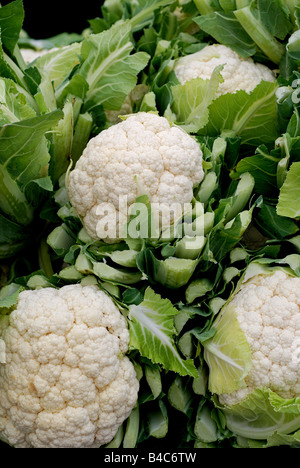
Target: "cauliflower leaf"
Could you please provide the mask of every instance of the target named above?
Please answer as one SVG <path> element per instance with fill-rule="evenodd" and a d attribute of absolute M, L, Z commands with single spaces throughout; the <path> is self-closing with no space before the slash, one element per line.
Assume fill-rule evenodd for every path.
<path fill-rule="evenodd" d="M 300 215 L 300 188 L 299 184 L 300 176 L 300 162 L 296 162 L 291 165 L 289 170 L 285 181 L 280 191 L 279 199 L 277 207 L 277 215 L 283 216 L 291 218 L 295 218 L 299 219 Z"/>
<path fill-rule="evenodd" d="M 149 358 L 153 363 L 160 364 L 166 369 L 176 372 L 183 376 L 186 375 L 197 377 L 197 371 L 192 360 L 184 360 L 180 355 L 176 347 L 174 336 L 176 333 L 174 323 L 174 317 L 178 314 L 177 310 L 168 299 L 162 299 L 160 295 L 155 293 L 149 286 L 145 292 L 144 299 L 141 304 L 130 306 L 128 315 L 130 334 L 130 347 L 138 349 L 142 356 Z"/>
<path fill-rule="evenodd" d="M 192 133 L 196 133 L 208 123 L 209 117 L 209 107 L 215 98 L 219 85 L 223 80 L 221 73 L 223 66 L 217 66 L 213 72 L 210 80 L 204 80 L 200 78 L 196 78 L 186 82 L 185 84 L 180 84 L 172 87 L 173 101 L 172 110 L 175 114 L 175 123 L 180 126 L 186 131 Z"/>
<path fill-rule="evenodd" d="M 83 62 L 78 73 L 85 79 L 89 86 L 86 97 L 84 110 L 89 111 L 101 103 L 105 109 L 112 110 L 119 110 L 121 107 L 126 97 L 135 86 L 137 82 L 137 74 L 146 67 L 150 57 L 146 52 L 138 52 L 131 54 L 133 50 L 133 44 L 130 39 L 131 27 L 129 22 L 123 23 L 114 25 L 108 30 L 98 34 L 93 34 L 89 36 L 83 41 L 81 49 L 81 54 Z"/>
<path fill-rule="evenodd" d="M 241 137 L 241 144 L 254 145 L 260 145 L 263 140 L 265 144 L 273 142 L 279 135 L 277 116 L 276 97 L 276 91 L 279 85 L 275 82 L 269 82 L 263 81 L 249 94 L 242 89 L 233 94 L 229 93 L 222 95 L 213 101 L 209 108 L 209 122 L 207 126 L 200 131 L 201 135 L 216 136 L 223 132 L 231 132 L 235 135 Z"/>
<path fill-rule="evenodd" d="M 295 398 L 287 400 L 280 397 L 275 393 L 267 389 L 257 389 L 252 393 L 246 399 L 235 405 L 229 408 L 223 408 L 226 418 L 227 425 L 229 429 L 243 437 L 263 441 L 265 447 L 285 445 L 285 435 L 290 438 L 287 445 L 299 442 L 299 431 L 297 431 L 300 422 L 299 409 L 299 398 Z"/>
<path fill-rule="evenodd" d="M 217 320 L 214 325 L 216 331 L 213 337 L 203 343 L 204 349 L 204 357 L 209 367 L 210 371 L 209 388 L 212 393 L 222 394 L 223 393 L 230 393 L 235 390 L 240 388 L 243 384 L 244 379 L 248 373 L 251 367 L 251 349 L 243 331 L 242 331 L 235 313 L 234 307 L 226 307 Z"/>

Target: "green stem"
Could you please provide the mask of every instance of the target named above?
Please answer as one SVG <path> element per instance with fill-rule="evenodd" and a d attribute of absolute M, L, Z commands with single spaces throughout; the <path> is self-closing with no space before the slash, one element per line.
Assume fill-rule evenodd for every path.
<path fill-rule="evenodd" d="M 251 1 L 252 0 L 236 0 L 236 9 L 241 9 L 249 5 L 250 5 Z"/>
<path fill-rule="evenodd" d="M 220 5 L 224 11 L 225 12 L 230 12 L 236 9 L 236 1 L 234 0 L 219 0 Z"/>
<path fill-rule="evenodd" d="M 17 61 L 17 62 L 19 66 L 22 70 L 26 69 L 26 64 L 21 53 L 20 49 L 18 45 L 16 45 L 14 51 L 14 56 Z"/>
<path fill-rule="evenodd" d="M 51 278 L 54 273 L 53 269 L 49 252 L 49 247 L 45 239 L 42 239 L 40 242 L 38 252 L 38 257 L 39 265 L 41 269 L 45 274 L 47 278 Z"/>
<path fill-rule="evenodd" d="M 140 417 L 139 412 L 139 408 L 140 407 L 136 406 L 131 413 L 127 421 L 127 424 L 125 433 L 123 441 L 123 447 L 126 448 L 132 448 L 136 447 L 137 439 L 138 439 L 139 425 Z"/>
<path fill-rule="evenodd" d="M 88 113 L 84 113 L 79 115 L 75 128 L 72 145 L 71 154 L 74 166 L 76 164 L 88 142 L 91 133 L 93 122 L 92 116 Z"/>
<path fill-rule="evenodd" d="M 215 9 L 213 8 L 211 0 L 194 0 L 194 2 L 197 8 L 201 15 L 205 15 L 207 14 L 214 13 Z"/>
<path fill-rule="evenodd" d="M 24 79 L 24 74 L 22 71 L 14 61 L 4 52 L 3 53 L 4 59 L 7 63 L 15 75 L 15 77 L 19 84 L 28 92 L 29 92 L 29 89 Z"/>
<path fill-rule="evenodd" d="M 29 204 L 24 194 L 18 186 L 17 182 L 12 179 L 4 167 L 0 164 L 0 209 L 14 221 L 22 225 L 26 226 L 30 225 L 33 219 L 34 210 Z"/>
<path fill-rule="evenodd" d="M 270 33 L 253 14 L 250 5 L 246 7 L 235 11 L 234 14 L 243 28 L 258 46 L 271 61 L 278 65 L 280 62 L 285 50 L 284 46 L 273 37 Z"/>

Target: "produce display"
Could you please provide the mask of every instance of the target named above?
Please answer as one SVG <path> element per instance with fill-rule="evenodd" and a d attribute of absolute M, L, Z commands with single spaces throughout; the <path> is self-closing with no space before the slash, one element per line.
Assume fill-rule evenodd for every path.
<path fill-rule="evenodd" d="M 0 448 L 79 448 L 165 450 L 212 448 L 300 448 L 300 0 L 107 0 L 99 3 L 99 16 L 86 19 L 86 28 L 80 32 L 64 32 L 46 39 L 32 38 L 24 28 L 26 13 L 22 0 L 13 0 L 0 8 Z"/>

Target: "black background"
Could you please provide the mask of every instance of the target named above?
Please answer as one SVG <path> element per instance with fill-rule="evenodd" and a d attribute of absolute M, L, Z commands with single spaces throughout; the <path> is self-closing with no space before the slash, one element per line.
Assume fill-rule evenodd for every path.
<path fill-rule="evenodd" d="M 100 0 L 77 0 L 73 1 L 61 0 L 38 0 L 23 0 L 25 14 L 25 18 L 23 28 L 32 38 L 37 39 L 47 38 L 65 32 L 71 33 L 73 32 L 80 33 L 89 26 L 88 20 L 101 15 L 101 6 L 104 2 Z M 2 7 L 11 2 L 11 0 L 1 1 Z"/>

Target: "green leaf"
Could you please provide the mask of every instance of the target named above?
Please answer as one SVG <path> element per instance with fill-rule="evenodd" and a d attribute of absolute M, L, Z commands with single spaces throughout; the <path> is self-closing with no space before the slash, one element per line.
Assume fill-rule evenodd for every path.
<path fill-rule="evenodd" d="M 89 86 L 84 107 L 84 112 L 88 111 L 101 104 L 105 109 L 112 110 L 119 110 L 128 94 L 136 86 L 138 73 L 145 68 L 149 60 L 149 55 L 143 52 L 139 52 L 131 54 L 133 50 L 133 45 L 130 38 L 131 30 L 129 21 L 123 23 L 114 25 L 108 30 L 98 34 L 93 34 L 87 37 L 82 43 L 81 54 L 83 62 L 78 72 L 85 79 Z"/>
<path fill-rule="evenodd" d="M 240 403 L 230 407 L 221 408 L 226 417 L 226 423 L 228 428 L 236 434 L 245 438 L 264 441 L 264 447 L 273 445 L 272 440 L 276 445 L 286 441 L 288 445 L 294 446 L 299 445 L 300 409 L 300 402 L 299 397 L 287 400 L 280 397 L 269 389 L 257 389 Z M 284 438 L 284 434 L 290 434 L 289 438 Z"/>
<path fill-rule="evenodd" d="M 236 0 L 219 0 L 219 3 L 221 7 L 225 12 L 235 10 L 237 8 L 236 4 Z"/>
<path fill-rule="evenodd" d="M 123 448 L 127 449 L 130 448 L 135 448 L 137 443 L 138 438 L 140 419 L 140 415 L 139 408 L 137 405 L 132 411 L 128 419 L 127 418 L 126 428 L 123 440 Z"/>
<path fill-rule="evenodd" d="M 0 314 L 5 314 L 7 313 L 17 304 L 19 295 L 25 288 L 24 287 L 14 283 L 5 286 L 1 289 L 0 294 Z"/>
<path fill-rule="evenodd" d="M 210 116 L 208 125 L 198 133 L 205 135 L 212 136 L 217 136 L 226 131 L 230 131 L 241 138 L 241 144 L 259 146 L 263 140 L 265 144 L 273 142 L 279 135 L 277 118 L 276 93 L 278 86 L 276 82 L 272 83 L 263 81 L 249 94 L 242 90 L 238 91 L 234 94 L 227 93 L 214 100 L 209 109 Z"/>
<path fill-rule="evenodd" d="M 234 307 L 230 305 L 224 308 L 213 324 L 216 331 L 212 339 L 203 342 L 204 352 L 204 358 L 209 367 L 209 390 L 213 393 L 219 394 L 226 393 L 230 393 L 240 388 L 244 385 L 244 380 L 248 373 L 251 367 L 251 349 L 243 331 L 241 330 Z"/>
<path fill-rule="evenodd" d="M 57 107 L 63 107 L 65 100 L 70 96 L 73 98 L 75 95 L 80 100 L 84 101 L 89 86 L 85 79 L 82 76 L 74 74 L 69 82 L 68 79 L 59 86 L 55 91 L 55 96 L 57 103 Z"/>
<path fill-rule="evenodd" d="M 43 77 L 53 82 L 55 89 L 59 87 L 72 71 L 80 62 L 80 57 L 81 43 L 75 43 L 70 45 L 63 47 L 58 48 L 58 50 L 52 51 L 38 57 L 34 63 L 34 65 L 40 72 Z"/>
<path fill-rule="evenodd" d="M 198 260 L 187 259 L 183 258 L 170 257 L 164 260 L 157 259 L 151 249 L 146 248 L 142 250 L 136 257 L 138 268 L 150 278 L 168 288 L 177 289 L 187 284 L 189 280 L 192 276 L 198 264 Z"/>
<path fill-rule="evenodd" d="M 220 11 L 216 11 L 206 15 L 198 17 L 193 20 L 201 29 L 214 38 L 217 42 L 225 45 L 231 48 L 236 52 L 243 57 L 248 57 L 253 56 L 256 52 L 256 44 L 247 32 L 246 32 L 232 12 L 225 13 Z"/>
<path fill-rule="evenodd" d="M 132 17 L 130 21 L 131 28 L 133 32 L 143 29 L 152 22 L 154 18 L 154 14 L 157 9 L 162 10 L 164 7 L 174 3 L 174 0 L 139 0 L 135 2 L 131 2 L 132 13 Z"/>
<path fill-rule="evenodd" d="M 128 305 L 136 304 L 137 305 L 142 302 L 143 298 L 143 294 L 141 290 L 134 288 L 129 288 L 124 291 L 122 295 L 122 302 L 123 302 Z"/>
<path fill-rule="evenodd" d="M 71 102 L 67 101 L 64 106 L 63 109 L 64 116 L 58 123 L 54 130 L 52 138 L 52 152 L 49 169 L 49 173 L 54 184 L 56 184 L 61 176 L 66 173 L 71 161 L 71 151 L 73 139 L 74 122 L 73 105 Z"/>
<path fill-rule="evenodd" d="M 202 15 L 206 15 L 206 14 L 214 12 L 216 10 L 221 10 L 218 0 L 194 0 L 194 2 L 198 10 L 201 14 Z"/>
<path fill-rule="evenodd" d="M 146 365 L 144 371 L 145 369 L 145 377 L 153 395 L 154 399 L 158 398 L 162 391 L 162 385 L 161 372 L 159 366 L 155 365 Z"/>
<path fill-rule="evenodd" d="M 3 165 L 12 178 L 17 181 L 20 185 L 24 185 L 30 181 L 38 175 L 43 166 L 49 162 L 49 154 L 45 154 L 45 152 L 41 150 L 44 143 L 45 133 L 53 128 L 62 117 L 62 112 L 58 110 L 51 113 L 7 125 L 0 130 L 0 165 Z"/>
<path fill-rule="evenodd" d="M 12 55 L 16 45 L 18 41 L 21 30 L 23 25 L 24 17 L 24 11 L 23 4 L 22 0 L 15 0 L 4 6 L 0 8 L 0 21 L 1 39 L 4 46 Z"/>
<path fill-rule="evenodd" d="M 296 219 L 300 218 L 300 162 L 296 162 L 291 165 L 285 181 L 280 191 L 279 199 L 277 207 L 277 213 L 278 215 Z"/>
<path fill-rule="evenodd" d="M 221 73 L 223 66 L 218 66 L 215 69 L 210 80 L 205 80 L 198 78 L 188 81 L 182 85 L 176 85 L 171 88 L 173 97 L 172 111 L 175 113 L 176 117 L 175 123 L 180 126 L 186 131 L 190 133 L 196 133 L 205 126 L 207 125 L 209 118 L 209 106 L 215 98 L 219 85 L 223 80 Z"/>
<path fill-rule="evenodd" d="M 183 376 L 186 375 L 197 377 L 197 371 L 192 360 L 184 360 L 180 355 L 175 344 L 174 337 L 176 333 L 174 325 L 174 318 L 179 312 L 168 299 L 163 299 L 149 287 L 145 291 L 144 301 L 140 304 L 130 306 L 128 315 L 130 335 L 130 346 L 138 350 L 142 356 L 146 357 L 156 364 L 160 364 L 167 370 L 173 371 Z"/>
<path fill-rule="evenodd" d="M 10 220 L 5 217 L 0 213 L 0 259 L 4 259 L 9 258 L 15 256 L 19 252 L 27 245 L 32 241 L 32 232 L 29 230 Z"/>
<path fill-rule="evenodd" d="M 18 43 L 20 48 L 29 48 L 27 47 L 34 48 L 40 50 L 51 49 L 57 47 L 62 47 L 67 46 L 75 42 L 80 42 L 83 38 L 81 34 L 63 32 L 51 37 L 48 37 L 44 39 L 34 39 L 24 34 L 20 35 Z"/>
<path fill-rule="evenodd" d="M 72 141 L 71 156 L 74 166 L 82 154 L 89 140 L 91 133 L 93 125 L 93 117 L 88 113 L 83 114 L 79 114 L 74 131 L 73 139 Z"/>
<path fill-rule="evenodd" d="M 25 187 L 25 194 L 26 198 L 31 205 L 36 208 L 44 201 L 45 197 L 48 193 L 53 191 L 53 186 L 50 176 L 45 177 L 41 178 L 30 181 Z"/>
<path fill-rule="evenodd" d="M 185 297 L 188 305 L 192 303 L 198 298 L 205 296 L 207 292 L 211 291 L 213 288 L 213 283 L 207 278 L 200 278 L 202 279 L 197 279 L 191 282 L 188 286 L 185 293 Z"/>
<path fill-rule="evenodd" d="M 168 399 L 171 405 L 179 411 L 187 415 L 190 413 L 192 402 L 193 404 L 193 394 L 189 385 L 189 382 L 182 378 L 177 375 L 175 379 L 171 384 L 168 391 Z M 198 376 L 198 370 L 197 373 Z"/>
<path fill-rule="evenodd" d="M 207 239 L 203 236 L 199 236 L 191 237 L 185 236 L 176 243 L 176 247 L 174 246 L 169 246 L 171 256 L 174 255 L 178 258 L 183 258 L 187 259 L 194 260 L 199 257 L 204 247 Z M 165 255 L 166 257 L 169 255 Z"/>
<path fill-rule="evenodd" d="M 235 218 L 239 213 L 243 211 L 249 201 L 252 194 L 255 183 L 253 176 L 248 172 L 244 172 L 241 176 L 236 188 L 232 196 L 224 199 L 221 199 L 218 207 L 215 211 L 215 217 L 216 223 L 224 219 L 224 222 L 228 222 Z"/>
<path fill-rule="evenodd" d="M 296 223 L 291 219 L 285 216 L 279 215 L 276 211 L 276 207 L 263 203 L 260 207 L 255 219 L 256 224 L 259 226 L 260 230 L 264 235 L 268 237 L 282 240 L 283 239 L 291 236 L 297 233 L 299 229 Z"/>
<path fill-rule="evenodd" d="M 24 225 L 28 225 L 32 222 L 33 216 L 32 206 L 28 202 L 24 193 L 25 186 L 32 181 L 40 178 L 40 171 L 48 164 L 50 157 L 47 146 L 45 137 L 45 133 L 53 127 L 57 123 L 61 116 L 61 111 L 57 111 L 50 114 L 39 116 L 29 119 L 5 125 L 0 131 L 0 192 L 1 196 L 0 201 L 0 207 L 5 214 L 9 216 L 11 220 Z"/>
<path fill-rule="evenodd" d="M 194 431 L 197 438 L 203 442 L 208 443 L 216 442 L 218 440 L 219 436 L 217 425 L 213 418 L 210 410 L 208 406 L 204 406 L 200 404 L 197 413 L 195 422 Z"/>
<path fill-rule="evenodd" d="M 5 78 L 0 78 L 0 124 L 1 128 L 5 124 L 28 119 L 36 116 L 36 113 L 30 105 L 28 105 L 27 101 L 25 96 L 17 85 L 12 80 Z"/>
<path fill-rule="evenodd" d="M 122 285 L 129 285 L 137 283 L 142 279 L 142 275 L 139 271 L 128 269 L 115 268 L 105 263 L 95 262 L 93 265 L 93 273 L 101 279 L 106 281 L 111 282 Z"/>
<path fill-rule="evenodd" d="M 291 30 L 292 29 L 292 25 L 289 19 L 289 10 L 285 4 L 284 0 L 257 0 L 257 7 L 260 20 L 266 27 L 271 34 L 279 39 L 284 40 Z"/>
<path fill-rule="evenodd" d="M 279 64 L 285 52 L 285 48 L 283 44 L 276 39 L 261 20 L 260 15 L 260 11 L 253 8 L 254 2 L 249 6 L 247 6 L 239 10 L 235 10 L 234 14 L 243 28 L 256 44 L 261 51 L 272 61 L 276 64 Z M 268 26 L 272 20 L 275 25 L 276 12 L 274 16 L 272 11 L 272 19 L 269 19 Z"/>
<path fill-rule="evenodd" d="M 164 438 L 167 434 L 169 428 L 168 425 L 168 416 L 167 409 L 165 405 L 162 400 L 158 400 L 158 406 L 157 410 L 153 409 L 147 413 L 147 426 L 149 437 L 154 437 L 158 439 Z"/>
<path fill-rule="evenodd" d="M 251 174 L 255 181 L 254 191 L 258 194 L 271 197 L 278 191 L 277 182 L 277 169 L 280 159 L 280 155 L 269 153 L 267 149 L 264 145 L 262 145 L 256 149 L 256 154 L 255 155 L 243 158 L 239 161 L 232 175 L 233 178 L 235 178 L 243 173 L 247 172 Z"/>
<path fill-rule="evenodd" d="M 28 201 L 23 190 L 22 191 L 17 182 L 11 177 L 4 166 L 0 165 L 0 207 L 3 213 L 9 217 L 12 221 L 28 226 L 33 220 L 33 210 Z"/>
<path fill-rule="evenodd" d="M 224 258 L 241 240 L 252 219 L 253 207 L 250 211 L 243 211 L 237 215 L 234 219 L 225 225 L 225 226 L 221 223 L 214 228 L 211 232 L 209 236 L 208 241 L 206 245 L 206 253 L 208 257 L 208 260 L 210 260 L 210 253 L 211 253 L 215 262 L 221 262 Z"/>
<path fill-rule="evenodd" d="M 65 224 L 63 224 L 55 228 L 49 235 L 47 239 L 48 244 L 54 251 L 59 257 L 63 257 L 69 253 L 70 248 L 74 245 L 75 241 L 74 237 Z"/>

